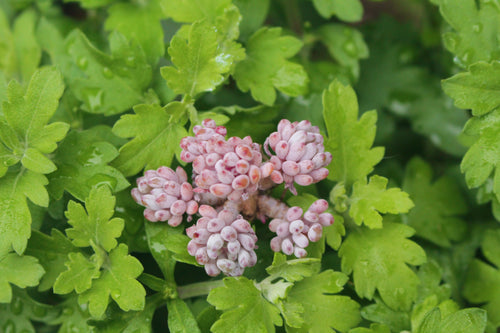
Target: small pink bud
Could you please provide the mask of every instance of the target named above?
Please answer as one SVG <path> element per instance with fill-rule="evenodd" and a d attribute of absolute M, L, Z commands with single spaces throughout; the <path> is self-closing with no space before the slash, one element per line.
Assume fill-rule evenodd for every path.
<path fill-rule="evenodd" d="M 277 126 L 278 132 L 282 132 L 285 126 L 290 126 L 291 124 L 291 122 L 287 119 L 281 119 Z"/>
<path fill-rule="evenodd" d="M 276 145 L 275 150 L 276 155 L 279 159 L 283 160 L 285 159 L 289 151 L 289 146 L 287 142 L 285 141 L 281 141 Z"/>
<path fill-rule="evenodd" d="M 290 145 L 289 151 L 286 157 L 286 160 L 291 161 L 299 161 L 306 151 L 306 146 L 304 142 L 298 142 Z"/>
<path fill-rule="evenodd" d="M 196 201 L 192 200 L 191 200 L 187 202 L 186 209 L 186 213 L 189 215 L 193 215 L 197 213 L 198 209 L 198 204 Z"/>
<path fill-rule="evenodd" d="M 296 206 L 293 206 L 288 209 L 286 213 L 286 219 L 291 222 L 292 221 L 300 219 L 303 213 L 303 211 L 300 207 Z"/>
<path fill-rule="evenodd" d="M 241 145 L 236 146 L 235 151 L 238 156 L 243 159 L 245 159 L 249 161 L 252 160 L 253 156 L 253 154 L 251 148 L 247 145 L 243 144 L 239 144 Z"/>
<path fill-rule="evenodd" d="M 302 258 L 307 256 L 307 251 L 303 248 L 296 246 L 295 245 L 294 251 L 294 255 L 298 258 Z"/>
<path fill-rule="evenodd" d="M 323 226 L 328 226 L 333 224 L 334 222 L 334 218 L 332 214 L 328 213 L 323 213 L 319 215 L 319 223 Z"/>
<path fill-rule="evenodd" d="M 234 179 L 232 183 L 232 187 L 237 190 L 241 190 L 247 188 L 250 183 L 249 177 L 245 175 L 239 175 Z"/>
<path fill-rule="evenodd" d="M 167 167 L 164 166 L 157 169 L 157 174 L 162 177 L 168 180 L 179 182 L 179 180 L 177 174 L 171 169 Z"/>
<path fill-rule="evenodd" d="M 250 165 L 248 161 L 242 159 L 238 161 L 235 167 L 236 171 L 240 174 L 246 174 L 248 171 L 250 167 Z"/>
<path fill-rule="evenodd" d="M 202 171 L 206 166 L 204 157 L 201 155 L 195 158 L 192 163 L 193 170 L 197 173 L 200 174 Z"/>
<path fill-rule="evenodd" d="M 206 248 L 200 248 L 196 251 L 195 256 L 195 258 L 198 263 L 202 265 L 208 264 L 209 260 L 207 253 Z"/>
<path fill-rule="evenodd" d="M 259 167 L 255 165 L 251 165 L 249 170 L 248 173 L 248 175 L 252 184 L 258 184 L 261 178 L 261 171 Z"/>
<path fill-rule="evenodd" d="M 237 238 L 240 243 L 242 247 L 249 251 L 254 249 L 255 247 L 255 242 L 252 237 L 246 234 L 238 234 L 238 236 Z"/>
<path fill-rule="evenodd" d="M 178 178 L 178 182 L 181 184 L 185 182 L 187 182 L 188 179 L 186 171 L 181 167 L 179 165 L 176 169 L 176 174 Z"/>
<path fill-rule="evenodd" d="M 314 181 L 314 182 L 318 182 L 326 178 L 327 178 L 328 174 L 329 174 L 329 170 L 325 168 L 319 168 L 321 169 L 317 169 L 310 172 L 310 176 L 313 177 Z"/>
<path fill-rule="evenodd" d="M 186 202 L 182 200 L 178 200 L 174 202 L 170 208 L 170 213 L 171 211 L 172 215 L 181 215 L 185 213 L 187 206 L 186 207 Z"/>
<path fill-rule="evenodd" d="M 214 128 L 216 127 L 216 123 L 215 120 L 209 118 L 202 120 L 202 126 L 210 128 Z"/>
<path fill-rule="evenodd" d="M 304 213 L 304 219 L 305 219 L 309 222 L 311 222 L 315 223 L 319 221 L 319 217 L 317 213 L 312 212 L 312 211 L 309 210 Z"/>
<path fill-rule="evenodd" d="M 304 228 L 304 222 L 301 220 L 295 220 L 289 224 L 289 232 L 293 234 L 298 234 L 302 232 Z"/>
<path fill-rule="evenodd" d="M 295 127 L 293 124 L 289 123 L 288 123 L 284 125 L 280 131 L 280 132 L 282 139 L 283 140 L 288 141 L 295 131 Z"/>
<path fill-rule="evenodd" d="M 220 274 L 221 271 L 219 269 L 216 264 L 208 263 L 207 265 L 206 263 L 204 267 L 207 274 L 208 275 L 214 277 Z"/>
<path fill-rule="evenodd" d="M 320 240 L 322 236 L 322 228 L 320 224 L 318 223 L 314 223 L 310 228 L 307 235 L 310 241 L 315 242 Z"/>
<path fill-rule="evenodd" d="M 188 163 L 193 162 L 196 157 L 197 156 L 187 151 L 183 150 L 180 155 L 181 160 Z"/>
<path fill-rule="evenodd" d="M 166 181 L 163 186 L 163 188 L 166 194 L 177 197 L 181 194 L 181 187 L 178 182 L 172 181 Z"/>
<path fill-rule="evenodd" d="M 201 205 L 199 208 L 199 213 L 204 217 L 212 218 L 216 218 L 217 217 L 217 213 L 215 209 L 212 207 L 208 205 Z"/>
<path fill-rule="evenodd" d="M 289 229 L 289 227 L 290 223 L 286 222 L 282 222 L 281 224 L 277 226 L 276 231 L 277 236 L 281 237 L 282 238 L 286 237 L 290 234 Z"/>
<path fill-rule="evenodd" d="M 317 151 L 317 144 L 315 143 L 307 143 L 305 147 L 306 150 L 304 154 L 301 158 L 302 161 L 310 160 L 316 155 Z"/>
<path fill-rule="evenodd" d="M 223 240 L 228 241 L 235 241 L 237 238 L 238 233 L 237 232 L 233 227 L 229 226 L 225 226 L 221 231 L 220 234 Z"/>
<path fill-rule="evenodd" d="M 222 198 L 226 197 L 231 193 L 233 189 L 230 185 L 222 184 L 215 184 L 210 186 L 210 193 L 211 193 L 216 196 Z"/>
<path fill-rule="evenodd" d="M 168 220 L 168 224 L 173 227 L 175 227 L 181 224 L 183 219 L 182 215 L 174 215 Z"/>
<path fill-rule="evenodd" d="M 207 245 L 207 249 L 214 250 L 218 250 L 222 248 L 224 244 L 224 242 L 220 234 L 212 234 L 208 239 L 206 243 Z"/>
<path fill-rule="evenodd" d="M 283 183 L 284 179 L 282 173 L 276 170 L 275 170 L 271 173 L 270 177 L 273 182 L 277 184 L 279 184 Z"/>
<path fill-rule="evenodd" d="M 319 214 L 323 213 L 327 208 L 328 210 L 328 203 L 326 200 L 322 199 L 319 199 L 317 200 L 311 204 L 308 210 L 315 213 Z"/>
<path fill-rule="evenodd" d="M 219 161 L 221 157 L 219 154 L 215 153 L 211 153 L 206 156 L 205 161 L 206 165 L 210 167 L 215 165 L 217 161 Z"/>
<path fill-rule="evenodd" d="M 298 174 L 300 170 L 300 168 L 298 164 L 296 162 L 292 161 L 285 161 L 282 166 L 282 168 L 283 172 L 290 176 L 294 176 Z"/>
<path fill-rule="evenodd" d="M 272 251 L 277 252 L 281 251 L 281 246 L 282 240 L 280 237 L 276 236 L 277 237 L 272 238 L 270 242 L 270 247 Z"/>
<path fill-rule="evenodd" d="M 261 171 L 261 177 L 263 178 L 267 178 L 274 170 L 274 168 L 273 163 L 269 162 L 266 162 L 260 167 Z"/>
<path fill-rule="evenodd" d="M 300 247 L 303 248 L 307 247 L 309 244 L 309 239 L 303 234 L 300 233 L 296 234 L 292 234 L 292 238 L 295 244 Z"/>
<path fill-rule="evenodd" d="M 203 244 L 199 244 L 194 241 L 195 240 L 190 240 L 187 246 L 187 250 L 188 252 L 191 256 L 195 256 L 196 252 L 201 248 L 205 248 L 205 245 Z"/>
<path fill-rule="evenodd" d="M 294 177 L 294 181 L 298 184 L 302 186 L 307 186 L 313 183 L 313 179 L 311 176 L 307 175 L 299 174 Z"/>
<path fill-rule="evenodd" d="M 236 164 L 240 159 L 236 153 L 232 152 L 229 152 L 225 154 L 223 159 L 224 163 L 225 164 L 229 167 L 234 167 Z"/>
<path fill-rule="evenodd" d="M 243 219 L 236 219 L 231 225 L 234 229 L 240 233 L 248 233 L 252 231 L 251 224 L 250 226 L 249 222 Z"/>
<path fill-rule="evenodd" d="M 294 246 L 291 240 L 287 238 L 282 241 L 281 246 L 283 253 L 287 255 L 291 255 L 292 254 L 294 250 Z"/>
<path fill-rule="evenodd" d="M 238 262 L 241 267 L 248 267 L 250 264 L 250 254 L 246 251 L 242 249 L 241 249 L 238 255 Z"/>
<path fill-rule="evenodd" d="M 187 201 L 191 200 L 192 199 L 194 194 L 193 190 L 192 185 L 186 182 L 181 185 L 180 190 L 181 199 Z"/>
<path fill-rule="evenodd" d="M 155 211 L 155 216 L 158 221 L 166 221 L 172 217 L 170 216 L 172 216 L 170 212 L 166 210 L 159 210 Z"/>
<path fill-rule="evenodd" d="M 235 240 L 227 243 L 227 249 L 230 254 L 238 254 L 241 248 L 239 241 Z"/>
<path fill-rule="evenodd" d="M 269 135 L 268 139 L 268 143 L 270 147 L 274 150 L 278 142 L 281 141 L 281 136 L 279 132 L 273 132 L 273 133 Z"/>
<path fill-rule="evenodd" d="M 300 173 L 303 174 L 307 174 L 313 170 L 314 168 L 314 163 L 310 160 L 303 160 L 298 163 L 300 169 Z"/>

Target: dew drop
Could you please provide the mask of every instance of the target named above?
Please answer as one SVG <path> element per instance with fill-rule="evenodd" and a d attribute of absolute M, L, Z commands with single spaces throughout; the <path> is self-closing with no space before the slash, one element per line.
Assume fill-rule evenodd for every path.
<path fill-rule="evenodd" d="M 102 185 L 105 184 L 111 187 L 111 188 L 115 188 L 117 183 L 117 182 L 115 178 L 104 174 L 99 173 L 94 175 L 87 181 L 88 185 L 92 187 L 97 187 Z"/>
<path fill-rule="evenodd" d="M 74 313 L 74 309 L 69 307 L 65 307 L 67 308 L 64 308 L 62 312 L 64 316 L 70 316 Z"/>
<path fill-rule="evenodd" d="M 125 61 L 127 66 L 132 67 L 136 66 L 135 65 L 135 57 L 131 56 L 129 57 L 127 57 Z"/>
<path fill-rule="evenodd" d="M 480 33 L 483 29 L 483 27 L 481 23 L 478 23 L 472 26 L 472 30 L 476 33 Z"/>
<path fill-rule="evenodd" d="M 13 300 L 10 305 L 11 312 L 16 315 L 20 315 L 23 310 L 23 305 L 22 301 L 18 298 L 17 298 Z"/>
<path fill-rule="evenodd" d="M 32 306 L 32 310 L 34 315 L 38 317 L 44 317 L 47 313 L 47 309 L 43 307 L 39 306 L 35 304 L 35 305 Z"/>
<path fill-rule="evenodd" d="M 87 104 L 90 110 L 88 111 L 92 112 L 96 112 L 96 110 L 102 106 L 104 94 L 102 90 L 99 88 L 86 88 L 84 91 L 84 96 L 85 94 Z"/>
<path fill-rule="evenodd" d="M 77 64 L 80 69 L 85 70 L 87 67 L 88 63 L 88 59 L 84 57 L 82 57 L 78 59 Z"/>
<path fill-rule="evenodd" d="M 104 67 L 103 70 L 103 74 L 105 78 L 109 79 L 113 78 L 114 74 L 113 73 L 109 67 Z"/>
<path fill-rule="evenodd" d="M 94 146 L 93 149 L 89 150 L 86 151 L 83 157 L 84 163 L 83 161 L 83 166 L 93 166 L 102 164 L 104 162 L 104 158 L 103 153 L 99 148 Z"/>
<path fill-rule="evenodd" d="M 356 56 L 358 51 L 356 46 L 353 42 L 349 40 L 343 44 L 343 48 L 346 53 L 354 57 Z"/>
<path fill-rule="evenodd" d="M 9 319 L 5 324 L 3 327 L 3 332 L 6 333 L 14 333 L 16 332 L 16 328 L 14 323 L 13 321 Z"/>
<path fill-rule="evenodd" d="M 121 296 L 121 292 L 118 290 L 112 290 L 111 293 L 112 298 L 116 300 L 120 298 Z"/>

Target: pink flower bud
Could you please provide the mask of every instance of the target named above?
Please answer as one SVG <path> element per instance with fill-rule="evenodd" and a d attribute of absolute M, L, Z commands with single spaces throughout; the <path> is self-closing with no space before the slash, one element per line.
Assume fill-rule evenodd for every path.
<path fill-rule="evenodd" d="M 181 185 L 178 184 L 180 183 L 173 181 L 166 181 L 163 186 L 165 193 L 171 196 L 178 197 L 181 193 Z M 189 183 L 185 183 L 183 184 L 187 184 Z"/>
<path fill-rule="evenodd" d="M 232 187 L 237 190 L 242 190 L 246 188 L 250 183 L 249 177 L 245 175 L 239 175 L 234 179 L 232 183 Z"/>
<path fill-rule="evenodd" d="M 241 267 L 248 267 L 250 264 L 250 254 L 246 251 L 242 249 L 241 249 L 238 255 L 238 262 Z"/>
<path fill-rule="evenodd" d="M 247 234 L 240 234 L 242 233 L 238 234 L 238 240 L 243 248 L 244 248 L 249 251 L 254 249 L 255 247 L 255 242 L 253 238 Z"/>
<path fill-rule="evenodd" d="M 309 210 L 304 213 L 304 219 L 305 219 L 310 222 L 315 223 L 319 221 L 319 215 Z"/>
<path fill-rule="evenodd" d="M 270 242 L 270 247 L 272 251 L 277 252 L 281 251 L 281 246 L 282 240 L 280 237 L 276 236 L 277 237 L 272 238 Z"/>
<path fill-rule="evenodd" d="M 310 176 L 313 177 L 314 181 L 314 182 L 318 182 L 326 178 L 327 178 L 328 174 L 329 174 L 329 170 L 325 168 L 319 168 L 321 169 L 317 169 L 310 172 Z"/>
<path fill-rule="evenodd" d="M 322 228 L 320 224 L 318 223 L 314 224 L 310 227 L 310 228 L 307 235 L 310 241 L 311 240 L 313 242 L 319 241 L 321 239 L 322 235 Z"/>
<path fill-rule="evenodd" d="M 304 222 L 301 220 L 294 220 L 296 221 L 292 221 L 289 225 L 289 232 L 293 234 L 299 234 L 303 231 L 304 227 Z"/>
<path fill-rule="evenodd" d="M 200 174 L 202 171 L 206 166 L 205 162 L 205 158 L 201 155 L 195 158 L 192 163 L 193 170 L 197 173 Z"/>
<path fill-rule="evenodd" d="M 216 264 L 209 263 L 204 266 L 204 267 L 207 274 L 208 275 L 213 277 L 219 275 L 221 271 L 219 269 Z"/>
<path fill-rule="evenodd" d="M 317 200 L 311 204 L 308 210 L 315 213 L 319 214 L 323 213 L 327 208 L 328 210 L 328 203 L 326 200 L 322 199 L 319 199 Z"/>
<path fill-rule="evenodd" d="M 286 222 L 282 222 L 282 223 L 278 225 L 276 229 L 276 233 L 279 237 L 284 238 L 288 236 L 290 234 L 289 229 L 289 224 L 291 223 Z"/>
<path fill-rule="evenodd" d="M 227 152 L 224 156 L 223 160 L 225 165 L 226 164 L 229 167 L 234 167 L 236 164 L 240 159 L 236 153 L 232 152 Z"/>
<path fill-rule="evenodd" d="M 299 207 L 297 206 L 293 206 L 295 207 L 290 207 L 286 213 L 286 219 L 291 222 L 292 221 L 300 219 L 303 213 L 303 210 Z"/>
<path fill-rule="evenodd" d="M 268 143 L 270 147 L 274 150 L 279 141 L 281 141 L 281 136 L 279 132 L 273 132 L 268 138 Z"/>
<path fill-rule="evenodd" d="M 194 194 L 191 184 L 185 182 L 181 185 L 180 190 L 181 199 L 185 201 L 188 201 L 192 199 Z"/>
<path fill-rule="evenodd" d="M 307 186 L 313 183 L 313 179 L 311 176 L 307 175 L 299 174 L 294 177 L 294 181 L 298 184 L 302 186 Z"/>
<path fill-rule="evenodd" d="M 250 165 L 248 161 L 242 159 L 238 161 L 235 167 L 236 171 L 241 174 L 246 174 L 248 171 L 250 167 Z"/>
<path fill-rule="evenodd" d="M 295 244 L 300 247 L 303 248 L 307 247 L 309 244 L 309 238 L 304 235 L 300 233 L 296 234 L 292 234 L 292 238 Z"/>
<path fill-rule="evenodd" d="M 282 174 L 278 171 L 274 170 L 271 174 L 270 178 L 274 183 L 279 184 L 283 183 L 284 179 Z"/>
<path fill-rule="evenodd" d="M 307 256 L 307 251 L 303 248 L 296 246 L 295 245 L 294 251 L 294 255 L 298 258 L 302 258 Z"/>
<path fill-rule="evenodd" d="M 294 250 L 294 246 L 291 240 L 287 238 L 283 240 L 281 244 L 282 251 L 287 255 L 291 255 L 292 254 Z"/>
<path fill-rule="evenodd" d="M 196 251 L 195 256 L 195 258 L 198 263 L 202 265 L 204 265 L 208 263 L 209 262 L 209 258 L 207 254 L 206 248 L 200 248 Z"/>
<path fill-rule="evenodd" d="M 181 184 L 185 182 L 187 182 L 188 179 L 187 174 L 183 168 L 179 166 L 176 169 L 176 174 L 178 178 L 178 182 Z"/>
<path fill-rule="evenodd" d="M 235 240 L 227 243 L 227 249 L 230 254 L 238 254 L 241 248 L 239 241 Z"/>
<path fill-rule="evenodd" d="M 279 159 L 283 160 L 285 159 L 289 151 L 289 146 L 287 142 L 285 141 L 281 141 L 276 145 L 275 150 L 276 155 Z"/>
<path fill-rule="evenodd" d="M 319 223 L 323 226 L 328 226 L 333 224 L 334 222 L 334 217 L 329 213 L 323 213 L 319 215 Z"/>
<path fill-rule="evenodd" d="M 266 178 L 274 171 L 274 167 L 272 163 L 270 162 L 266 162 L 260 167 L 261 175 L 262 178 Z"/>
<path fill-rule="evenodd" d="M 310 160 L 316 155 L 317 151 L 317 144 L 315 143 L 307 143 L 305 147 L 305 151 L 306 150 L 304 154 L 301 158 L 302 161 L 305 161 Z"/>
<path fill-rule="evenodd" d="M 306 151 L 306 146 L 304 142 L 298 142 L 290 145 L 289 152 L 286 157 L 286 160 L 291 161 L 299 161 Z"/>
<path fill-rule="evenodd" d="M 283 172 L 287 174 L 287 175 L 294 176 L 298 174 L 300 170 L 300 168 L 298 164 L 296 162 L 292 161 L 285 161 L 282 166 L 282 168 Z"/>
<path fill-rule="evenodd" d="M 178 200 L 174 202 L 170 208 L 170 213 L 171 211 L 172 215 L 181 215 L 185 213 L 187 206 L 186 207 L 186 202 L 182 200 Z"/>
<path fill-rule="evenodd" d="M 182 215 L 174 215 L 168 220 L 168 224 L 173 227 L 175 227 L 181 224 L 183 219 Z"/>
<path fill-rule="evenodd" d="M 215 184 L 210 186 L 210 193 L 218 197 L 224 198 L 231 193 L 233 189 L 230 185 L 222 184 Z"/>
<path fill-rule="evenodd" d="M 231 223 L 231 225 L 237 232 L 242 233 L 248 233 L 253 231 L 251 226 L 248 221 L 247 221 L 243 219 L 238 219 Z"/>
<path fill-rule="evenodd" d="M 245 159 L 249 161 L 253 159 L 253 154 L 251 148 L 247 145 L 242 144 L 237 146 L 236 145 L 235 151 L 238 156 L 243 159 Z"/>
<path fill-rule="evenodd" d="M 224 242 L 220 234 L 216 233 L 217 234 L 212 234 L 208 239 L 206 243 L 207 245 L 207 249 L 213 250 L 217 250 L 221 249 L 224 244 Z"/>
<path fill-rule="evenodd" d="M 186 213 L 189 215 L 193 215 L 197 213 L 198 209 L 198 203 L 196 201 L 192 200 L 191 200 L 187 202 Z"/>
<path fill-rule="evenodd" d="M 155 212 L 155 218 L 159 221 L 166 221 L 172 217 L 172 215 L 169 211 L 165 210 L 158 210 L 156 211 Z"/>
<path fill-rule="evenodd" d="M 235 241 L 237 238 L 238 234 L 236 230 L 232 227 L 230 226 L 226 226 L 221 230 L 220 234 L 223 240 L 228 241 L 226 242 Z"/>

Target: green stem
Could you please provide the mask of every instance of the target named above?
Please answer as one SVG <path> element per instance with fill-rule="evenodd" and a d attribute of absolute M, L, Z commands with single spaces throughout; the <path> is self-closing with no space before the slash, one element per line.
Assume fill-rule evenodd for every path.
<path fill-rule="evenodd" d="M 224 284 L 223 280 L 213 280 L 215 281 L 210 281 L 195 283 L 183 286 L 178 286 L 177 288 L 178 298 L 183 299 L 200 296 L 208 295 L 210 291 L 214 288 L 223 286 Z"/>
<path fill-rule="evenodd" d="M 300 36 L 303 34 L 302 22 L 302 18 L 298 2 L 297 0 L 281 0 L 280 2 L 285 13 L 288 25 L 289 25 L 290 29 Z"/>

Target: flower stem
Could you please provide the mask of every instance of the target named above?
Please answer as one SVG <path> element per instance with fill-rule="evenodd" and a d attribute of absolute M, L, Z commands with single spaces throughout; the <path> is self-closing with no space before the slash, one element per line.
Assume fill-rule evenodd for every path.
<path fill-rule="evenodd" d="M 178 298 L 183 299 L 200 296 L 208 295 L 210 291 L 214 288 L 223 286 L 224 284 L 223 280 L 213 280 L 215 281 L 210 281 L 195 283 L 183 286 L 178 286 L 177 288 Z"/>

